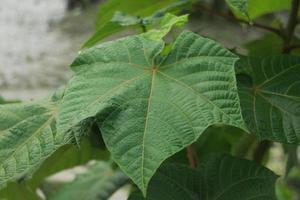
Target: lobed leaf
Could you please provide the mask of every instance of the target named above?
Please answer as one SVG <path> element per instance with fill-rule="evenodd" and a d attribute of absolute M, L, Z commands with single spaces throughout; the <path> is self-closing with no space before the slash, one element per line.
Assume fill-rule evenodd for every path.
<path fill-rule="evenodd" d="M 190 32 L 184 32 L 177 39 L 169 55 L 165 59 L 159 55 L 163 50 L 164 44 L 163 40 L 157 41 L 150 40 L 140 36 L 133 36 L 123 39 L 103 44 L 99 46 L 82 52 L 71 66 L 75 72 L 74 76 L 68 84 L 60 109 L 57 126 L 59 132 L 65 132 L 86 119 L 96 117 L 107 147 L 113 158 L 124 172 L 129 175 L 145 194 L 149 181 L 159 166 L 164 160 L 195 141 L 207 127 L 216 124 L 225 124 L 241 128 L 245 127 L 241 114 L 235 79 L 234 66 L 237 57 L 216 43 L 210 40 Z"/>
<path fill-rule="evenodd" d="M 298 57 L 286 56 L 272 56 L 274 57 L 256 58 L 246 58 L 238 63 L 238 67 L 248 67 L 252 69 L 252 80 L 241 77 L 239 81 L 239 90 L 243 114 L 246 122 L 250 130 L 262 139 L 267 139 L 285 143 L 299 144 L 300 138 L 300 60 Z"/>

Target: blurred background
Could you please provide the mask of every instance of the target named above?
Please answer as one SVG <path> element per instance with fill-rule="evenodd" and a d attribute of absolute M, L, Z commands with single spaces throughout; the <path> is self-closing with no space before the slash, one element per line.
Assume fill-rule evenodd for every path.
<path fill-rule="evenodd" d="M 95 25 L 98 9 L 101 4 L 102 0 L 26 0 L 22 1 L 16 0 L 0 0 L 0 87 L 1 95 L 6 99 L 16 99 L 27 100 L 33 98 L 39 98 L 49 94 L 49 91 L 53 91 L 58 87 L 64 84 L 71 76 L 68 66 L 72 61 L 83 44 L 95 30 Z M 206 13 L 196 12 L 190 18 L 189 28 L 194 31 L 210 37 L 220 42 L 229 48 L 233 48 L 240 47 L 242 43 L 245 43 L 258 37 L 262 33 L 257 30 L 243 28 L 238 24 L 234 23 L 218 18 L 204 15 Z M 225 7 L 223 0 L 211 1 L 218 7 Z"/>

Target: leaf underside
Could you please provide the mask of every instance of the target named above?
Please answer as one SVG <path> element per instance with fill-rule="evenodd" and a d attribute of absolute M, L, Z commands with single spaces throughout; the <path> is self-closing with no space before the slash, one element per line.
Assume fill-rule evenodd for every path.
<path fill-rule="evenodd" d="M 274 187 L 277 176 L 271 171 L 257 164 L 250 161 L 234 158 L 230 156 L 219 154 L 213 154 L 204 160 L 199 168 L 195 170 L 183 165 L 177 164 L 163 164 L 156 174 L 154 176 L 149 185 L 147 200 L 199 200 L 197 199 L 206 200 L 276 200 Z M 141 200 L 145 199 L 140 192 L 133 192 L 130 196 L 129 200 Z"/>
<path fill-rule="evenodd" d="M 125 173 L 130 176 L 145 194 L 149 181 L 157 169 L 164 160 L 182 149 L 196 140 L 207 127 L 216 124 L 226 124 L 244 129 L 244 125 L 241 115 L 233 65 L 238 58 L 215 42 L 190 32 L 183 32 L 177 39 L 169 55 L 165 59 L 159 55 L 164 49 L 164 41 L 153 41 L 140 36 L 133 36 L 123 39 L 103 44 L 99 46 L 82 52 L 72 65 L 75 75 L 68 85 L 60 109 L 57 126 L 59 132 L 65 132 L 87 118 L 96 117 L 105 142 L 114 159 Z"/>
<path fill-rule="evenodd" d="M 239 90 L 243 114 L 249 128 L 253 132 L 257 134 L 260 138 L 265 139 L 273 140 L 284 143 L 299 144 L 300 138 L 300 58 L 289 56 L 271 56 L 273 57 L 257 58 L 246 58 L 238 63 L 237 66 L 247 67 L 252 70 L 252 82 L 246 79 L 240 78 L 239 83 Z"/>

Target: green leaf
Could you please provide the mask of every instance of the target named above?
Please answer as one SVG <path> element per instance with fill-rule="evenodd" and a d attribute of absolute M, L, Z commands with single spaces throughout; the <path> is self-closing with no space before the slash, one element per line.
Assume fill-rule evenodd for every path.
<path fill-rule="evenodd" d="M 182 27 L 188 20 L 188 15 L 177 16 L 167 13 L 162 19 L 160 24 L 160 28 L 151 30 L 143 34 L 143 36 L 149 39 L 158 41 L 160 40 L 170 32 L 173 27 Z"/>
<path fill-rule="evenodd" d="M 286 56 L 272 56 L 274 57 L 256 58 L 248 58 L 238 63 L 237 67 L 248 67 L 252 69 L 252 79 L 242 75 L 240 75 L 239 86 L 239 91 L 242 105 L 243 115 L 250 130 L 258 135 L 262 139 L 267 139 L 285 143 L 299 144 L 300 135 L 300 60 L 298 57 Z"/>
<path fill-rule="evenodd" d="M 3 200 L 38 200 L 41 199 L 37 196 L 36 191 L 31 188 L 27 185 L 23 183 L 10 183 L 6 188 L 0 191 L 0 199 Z"/>
<path fill-rule="evenodd" d="M 0 97 L 0 104 L 4 104 L 5 102 L 4 98 L 1 96 Z"/>
<path fill-rule="evenodd" d="M 110 0 L 101 6 L 100 12 L 97 22 L 97 29 L 96 31 L 83 46 L 83 48 L 88 48 L 93 46 L 105 38 L 109 36 L 122 31 L 130 28 L 132 29 L 141 28 L 142 25 L 146 25 L 154 23 L 160 19 L 165 13 L 169 12 L 174 13 L 179 13 L 180 9 L 190 4 L 188 0 L 166 0 L 162 1 L 154 0 L 145 0 L 141 1 L 133 0 L 128 1 L 114 0 Z"/>
<path fill-rule="evenodd" d="M 57 127 L 59 132 L 64 132 L 86 119 L 97 116 L 99 124 L 105 143 L 113 158 L 124 172 L 129 175 L 145 194 L 149 181 L 159 166 L 164 160 L 198 139 L 206 128 L 214 124 L 225 124 L 244 129 L 244 124 L 241 114 L 235 79 L 234 66 L 237 57 L 215 42 L 190 32 L 183 32 L 177 39 L 169 55 L 164 59 L 159 55 L 163 50 L 164 42 L 149 40 L 141 36 L 133 36 L 101 45 L 82 52 L 72 64 L 75 74 L 72 80 L 68 83 L 64 98 L 60 108 Z"/>
<path fill-rule="evenodd" d="M 55 104 L 49 103 L 48 105 L 35 103 L 24 103 L 22 104 L 17 104 L 1 105 L 0 108 L 0 179 L 0 185 L 2 186 L 11 181 L 21 178 L 27 174 L 31 174 L 47 156 L 53 153 L 60 144 L 55 141 L 55 117 L 56 109 Z"/>
<path fill-rule="evenodd" d="M 157 0 L 142 0 L 144 1 L 136 0 L 129 0 L 125 1 L 121 0 L 110 0 L 103 4 L 102 4 L 100 8 L 99 13 L 97 20 L 97 27 L 99 28 L 101 27 L 112 19 L 116 11 L 120 11 L 134 16 L 143 17 L 147 17 L 152 14 L 165 8 L 176 6 L 189 2 L 186 0 L 163 0 L 165 1 Z"/>
<path fill-rule="evenodd" d="M 45 160 L 39 168 L 34 174 L 32 178 L 29 182 L 29 185 L 33 188 L 35 188 L 47 177 L 63 170 L 67 169 L 84 164 L 91 160 L 109 160 L 109 153 L 92 144 L 92 141 L 85 137 L 81 142 L 79 147 L 72 144 L 66 145 L 61 147 L 54 153 L 50 157 Z M 93 139 L 98 139 L 97 137 Z"/>
<path fill-rule="evenodd" d="M 265 14 L 266 14 L 283 10 L 287 10 L 289 9 L 291 4 L 291 0 L 251 0 L 249 1 L 248 10 L 249 18 L 254 19 Z"/>
<path fill-rule="evenodd" d="M 124 30 L 129 27 L 120 25 L 120 24 L 113 22 L 108 22 L 95 32 L 85 43 L 82 48 L 89 48 L 95 45 L 99 42 L 103 40 L 105 38 L 116 33 L 120 32 Z M 138 25 L 131 25 L 130 29 L 131 28 L 133 28 L 137 26 Z"/>
<path fill-rule="evenodd" d="M 84 173 L 77 176 L 75 180 L 67 184 L 60 190 L 50 199 L 55 200 L 67 200 L 65 199 L 80 200 L 84 199 L 93 200 L 107 200 L 115 191 L 119 189 L 123 186 L 128 182 L 128 178 L 119 170 L 114 171 L 109 165 L 108 163 L 101 162 L 97 162 L 91 166 L 88 171 Z"/>
<path fill-rule="evenodd" d="M 253 162 L 223 155 L 213 155 L 204 160 L 203 164 L 197 170 L 178 164 L 164 164 L 155 175 L 149 185 L 147 200 L 193 200 L 197 199 L 206 200 L 247 200 L 251 199 L 260 200 L 275 200 L 275 191 L 274 187 L 277 176 L 271 171 Z M 144 199 L 141 193 L 135 192 L 130 196 L 129 200 L 140 200 Z"/>
<path fill-rule="evenodd" d="M 273 33 L 267 33 L 269 34 L 265 34 L 264 36 L 253 41 L 248 42 L 245 46 L 248 51 L 247 55 L 250 56 L 260 56 L 260 57 L 264 56 L 277 55 L 282 53 L 283 42 L 281 38 L 277 35 Z"/>
<path fill-rule="evenodd" d="M 247 14 L 248 2 L 248 0 L 226 0 L 226 3 L 234 10 L 242 13 L 243 14 Z"/>
<path fill-rule="evenodd" d="M 64 145 L 75 141 L 79 142 L 80 138 L 86 130 L 87 120 L 82 121 L 79 125 L 68 130 L 68 132 L 56 132 L 56 123 L 57 111 L 63 92 L 59 90 L 48 99 L 35 102 L 6 104 L 0 105 L 0 188 L 4 187 L 6 183 L 20 179 L 29 178 L 37 169 L 41 164 L 45 160 L 60 147 Z"/>
<path fill-rule="evenodd" d="M 226 0 L 230 7 L 237 16 L 241 18 L 254 20 L 254 19 L 264 15 L 279 11 L 286 10 L 290 9 L 291 1 L 292 0 Z"/>

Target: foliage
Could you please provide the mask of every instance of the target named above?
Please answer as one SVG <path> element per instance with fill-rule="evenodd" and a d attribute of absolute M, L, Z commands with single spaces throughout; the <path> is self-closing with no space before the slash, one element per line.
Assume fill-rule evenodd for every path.
<path fill-rule="evenodd" d="M 166 164 L 162 166 L 153 178 L 149 185 L 148 198 L 146 199 L 165 200 L 180 200 L 184 199 L 189 200 L 198 199 L 209 200 L 213 199 L 220 200 L 228 200 L 237 199 L 242 200 L 251 199 L 258 199 L 262 197 L 265 199 L 275 199 L 275 194 L 274 185 L 277 178 L 271 171 L 254 163 L 244 160 L 233 158 L 222 154 L 218 155 L 211 155 L 204 159 L 201 166 L 195 170 L 181 164 Z M 140 200 L 144 199 L 141 193 L 135 191 L 128 200 Z M 269 187 L 271 185 L 274 187 Z"/>
<path fill-rule="evenodd" d="M 109 198 L 115 191 L 128 182 L 128 178 L 119 170 L 115 171 L 106 163 L 101 162 L 97 162 L 90 166 L 87 172 L 82 174 L 78 175 L 74 181 L 64 186 L 59 192 L 54 195 L 51 199 L 56 200 L 75 199 L 73 200 L 92 199 L 105 200 Z"/>
<path fill-rule="evenodd" d="M 249 65 L 247 67 L 253 69 L 252 78 L 252 82 L 250 82 L 245 79 L 240 81 L 240 93 L 241 103 L 243 107 L 244 115 L 246 121 L 252 132 L 256 133 L 261 139 L 268 139 L 280 142 L 299 144 L 300 126 L 300 118 L 298 113 L 300 113 L 300 92 L 299 88 L 300 72 L 299 57 L 279 56 L 275 57 L 255 58 L 249 58 L 244 61 L 240 61 L 241 65 Z"/>
<path fill-rule="evenodd" d="M 84 48 L 70 65 L 74 75 L 67 84 L 45 99 L 27 102 L 8 102 L 0 99 L 0 199 L 41 199 L 35 192 L 46 190 L 42 187 L 49 183 L 48 177 L 62 170 L 85 164 L 85 171 L 69 183 L 57 183 L 55 192 L 44 192 L 48 199 L 60 200 L 69 199 L 107 199 L 127 183 L 132 189 L 129 200 L 153 199 L 158 200 L 178 199 L 233 200 L 255 199 L 264 200 L 290 200 L 298 195 L 299 172 L 296 147 L 300 142 L 300 58 L 297 50 L 300 46 L 294 34 L 298 20 L 299 0 L 284 1 L 226 0 L 227 7 L 216 10 L 212 4 L 206 2 L 167 0 L 132 0 L 128 1 L 108 0 L 100 6 L 95 34 L 84 44 Z M 188 16 L 196 17 L 200 3 L 201 11 L 236 22 L 270 32 L 242 45 L 246 51 L 228 50 L 217 42 L 187 30 Z M 278 142 L 284 145 L 288 159 L 285 176 L 280 177 L 264 166 L 272 142 Z M 271 23 L 278 19 L 268 14 L 286 9 L 287 23 Z M 116 39 L 116 32 L 141 29 L 140 33 Z M 259 24 L 266 21 L 272 25 Z"/>

